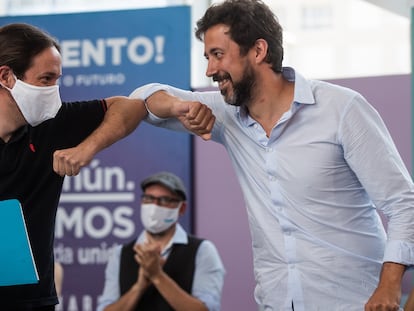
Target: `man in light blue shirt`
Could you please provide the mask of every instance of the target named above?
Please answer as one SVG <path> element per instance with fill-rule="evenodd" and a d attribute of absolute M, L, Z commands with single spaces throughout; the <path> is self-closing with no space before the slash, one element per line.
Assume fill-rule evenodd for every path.
<path fill-rule="evenodd" d="M 196 36 L 204 41 L 205 53 L 208 63 L 206 74 L 218 83 L 220 92 L 190 92 L 159 84 L 146 85 L 134 91 L 130 96 L 145 99 L 148 112 L 147 121 L 159 126 L 177 130 L 205 128 L 211 130 L 211 139 L 225 146 L 230 156 L 245 198 L 253 244 L 254 265 L 256 282 L 255 297 L 262 310 L 324 310 L 328 311 L 399 310 L 402 277 L 406 269 L 414 265 L 414 185 L 386 127 L 375 109 L 357 92 L 324 82 L 307 80 L 291 68 L 283 67 L 282 28 L 269 8 L 258 0 L 228 0 L 209 8 L 197 24 Z M 180 119 L 184 125 L 171 118 L 171 107 L 187 104 L 189 112 Z M 377 210 L 384 214 L 388 222 L 388 232 L 385 231 Z M 203 115 L 213 112 L 214 118 L 205 119 Z"/>
<path fill-rule="evenodd" d="M 108 262 L 105 274 L 105 283 L 103 293 L 98 302 L 98 311 L 107 310 L 130 311 L 134 310 L 145 311 L 219 311 L 225 271 L 219 255 L 213 243 L 207 240 L 202 240 L 187 234 L 177 222 L 180 215 L 184 214 L 186 207 L 186 191 L 180 177 L 168 172 L 161 172 L 150 176 L 141 182 L 141 186 L 143 191 L 141 209 L 141 220 L 145 229 L 137 239 L 116 249 Z"/>

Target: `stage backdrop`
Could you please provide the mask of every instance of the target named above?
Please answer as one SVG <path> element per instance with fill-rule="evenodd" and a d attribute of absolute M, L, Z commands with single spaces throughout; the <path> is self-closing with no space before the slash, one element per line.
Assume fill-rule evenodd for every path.
<path fill-rule="evenodd" d="M 63 294 L 59 310 L 82 311 L 95 311 L 97 297 L 102 291 L 104 280 L 104 269 L 111 250 L 115 245 L 129 241 L 135 237 L 142 228 L 139 213 L 140 190 L 139 182 L 146 176 L 161 170 L 171 171 L 182 177 L 189 191 L 191 204 L 191 136 L 155 128 L 144 123 L 133 134 L 99 154 L 76 178 L 66 178 L 56 220 L 55 258 L 64 266 Z M 63 75 L 60 82 L 62 99 L 66 101 L 100 98 L 116 95 L 127 95 L 138 86 L 150 82 L 161 82 L 175 85 L 182 88 L 190 88 L 190 8 L 185 6 L 167 8 L 73 14 L 9 17 L 0 18 L 1 25 L 13 22 L 23 22 L 33 24 L 45 30 L 58 39 L 62 49 Z M 191 230 L 192 208 L 189 208 L 181 222 L 187 230 Z"/>

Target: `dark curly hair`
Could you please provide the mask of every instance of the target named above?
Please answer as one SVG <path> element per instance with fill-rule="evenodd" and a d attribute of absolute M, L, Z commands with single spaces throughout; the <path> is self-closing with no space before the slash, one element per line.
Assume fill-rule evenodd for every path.
<path fill-rule="evenodd" d="M 249 49 L 253 47 L 257 39 L 263 39 L 267 41 L 268 45 L 268 53 L 266 58 L 266 62 L 270 63 L 275 72 L 282 72 L 283 48 L 283 30 L 276 17 L 268 6 L 259 0 L 227 0 L 222 3 L 214 5 L 208 8 L 204 15 L 197 23 L 195 34 L 198 39 L 202 41 L 204 33 L 210 28 L 218 24 L 223 24 L 229 26 L 229 30 L 230 38 L 239 45 L 241 55 L 246 55 Z"/>

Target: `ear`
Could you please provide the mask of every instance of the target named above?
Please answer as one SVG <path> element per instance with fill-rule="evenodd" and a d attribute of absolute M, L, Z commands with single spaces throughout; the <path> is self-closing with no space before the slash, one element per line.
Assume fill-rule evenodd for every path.
<path fill-rule="evenodd" d="M 268 50 L 268 44 L 266 40 L 262 39 L 257 39 L 254 46 L 255 58 L 256 63 L 258 63 L 258 64 L 264 61 L 266 58 Z"/>
<path fill-rule="evenodd" d="M 185 201 L 183 201 L 180 208 L 179 213 L 180 217 L 181 216 L 185 213 L 187 206 L 187 202 Z"/>
<path fill-rule="evenodd" d="M 3 65 L 4 66 L 0 66 L 0 83 L 10 88 L 12 88 L 14 84 L 14 81 L 13 72 L 9 66 Z"/>

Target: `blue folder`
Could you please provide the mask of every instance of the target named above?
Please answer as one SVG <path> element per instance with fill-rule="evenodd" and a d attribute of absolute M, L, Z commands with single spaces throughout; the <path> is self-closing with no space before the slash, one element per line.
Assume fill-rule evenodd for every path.
<path fill-rule="evenodd" d="M 37 270 L 33 256 L 22 210 L 21 205 L 18 200 L 11 199 L 9 200 L 0 201 L 0 286 L 7 286 L 37 283 L 39 279 Z"/>

